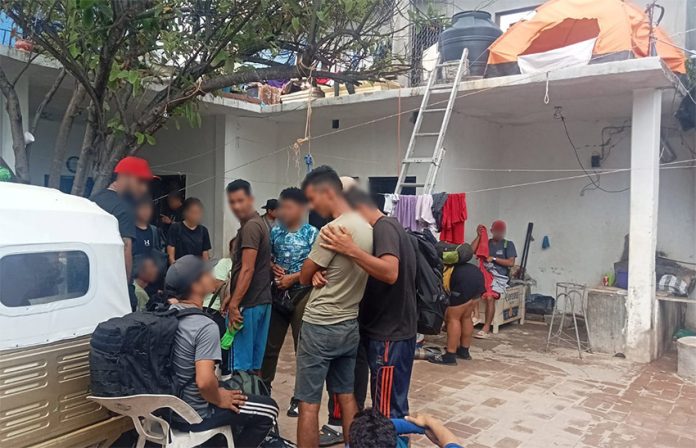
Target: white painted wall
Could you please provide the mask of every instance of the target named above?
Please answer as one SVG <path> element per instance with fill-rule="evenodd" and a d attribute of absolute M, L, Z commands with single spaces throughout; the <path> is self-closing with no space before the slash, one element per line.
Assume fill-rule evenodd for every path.
<path fill-rule="evenodd" d="M 466 241 L 473 240 L 477 223 L 488 225 L 495 219 L 503 219 L 508 223 L 509 238 L 515 242 L 521 255 L 527 223 L 534 222 L 535 228 L 528 266 L 530 274 L 538 281 L 537 292 L 553 295 L 557 281 L 573 281 L 595 285 L 600 283 L 603 273 L 611 271 L 622 253 L 624 237 L 628 231 L 628 192 L 614 194 L 592 191 L 580 196 L 580 191 L 588 182 L 582 179 L 493 191 L 467 193 L 469 219 L 466 224 Z M 578 166 L 559 121 L 552 120 L 528 126 L 501 125 L 455 113 L 445 145 L 448 149 L 436 189 L 457 192 L 496 188 L 540 180 L 583 175 L 579 172 L 496 173 L 466 170 L 470 168 L 512 168 L 578 170 Z M 304 123 L 297 120 L 293 123 L 276 123 L 269 119 L 227 118 L 227 130 L 234 136 L 234 144 L 228 147 L 226 164 L 227 180 L 242 177 L 252 182 L 259 206 L 268 197 L 275 197 L 284 186 L 299 184 L 306 168 L 300 156 L 299 176 L 293 153 L 284 148 L 304 135 Z M 397 121 L 392 119 L 313 140 L 311 148 L 316 166 L 328 163 L 341 174 L 360 177 L 365 187 L 369 176 L 396 176 L 399 157 L 397 146 Z M 694 262 L 694 171 L 690 169 L 665 170 L 661 178 L 661 189 L 658 249 L 677 259 Z M 600 139 L 601 127 L 620 123 L 574 121 L 568 117 L 569 130 L 586 166 Z M 339 118 L 342 130 L 375 117 L 365 116 L 350 119 L 350 107 L 314 110 L 312 125 L 313 136 L 330 132 L 331 119 Z M 626 168 L 630 166 L 630 128 L 625 137 L 614 149 L 602 168 Z M 601 186 L 610 189 L 620 189 L 628 185 L 628 173 L 603 176 Z M 403 153 L 412 128 L 407 115 L 401 120 L 401 144 Z M 676 133 L 671 140 L 681 159 L 692 158 Z M 226 213 L 225 238 L 231 237 L 237 228 L 233 218 Z M 541 245 L 544 234 L 550 236 L 551 248 L 542 251 Z M 276 149 L 276 154 L 239 168 L 254 159 L 271 154 Z M 677 126 L 666 117 L 666 126 Z"/>

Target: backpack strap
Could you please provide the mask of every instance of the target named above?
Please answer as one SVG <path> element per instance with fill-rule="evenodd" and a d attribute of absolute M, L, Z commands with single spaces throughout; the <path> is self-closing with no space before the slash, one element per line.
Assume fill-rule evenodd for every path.
<path fill-rule="evenodd" d="M 215 321 L 212 316 L 206 313 L 201 309 L 193 307 L 189 307 L 191 308 L 186 308 L 182 310 L 177 310 L 175 317 L 178 319 L 193 315 L 199 315 L 204 316 L 208 318 L 215 323 Z"/>
<path fill-rule="evenodd" d="M 227 282 L 224 282 L 216 291 L 211 298 L 207 306 L 208 308 L 212 308 L 213 305 L 221 294 L 223 290 L 227 285 Z"/>

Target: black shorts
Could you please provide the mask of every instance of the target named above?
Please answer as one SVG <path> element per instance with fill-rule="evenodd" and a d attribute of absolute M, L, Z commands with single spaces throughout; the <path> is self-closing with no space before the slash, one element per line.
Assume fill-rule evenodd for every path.
<path fill-rule="evenodd" d="M 470 263 L 467 263 L 455 266 L 451 279 L 450 286 L 450 306 L 457 306 L 465 304 L 471 300 L 480 297 L 485 291 L 485 283 L 483 275 L 478 266 Z"/>

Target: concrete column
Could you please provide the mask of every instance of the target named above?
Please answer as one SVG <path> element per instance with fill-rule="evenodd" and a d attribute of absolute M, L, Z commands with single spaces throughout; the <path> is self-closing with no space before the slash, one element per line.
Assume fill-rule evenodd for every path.
<path fill-rule="evenodd" d="M 239 159 L 240 144 L 239 139 L 239 134 L 240 126 L 239 119 L 230 115 L 225 115 L 224 154 L 223 174 L 222 177 L 224 185 L 238 177 L 238 172 L 232 170 Z M 225 193 L 222 199 L 223 205 L 223 240 L 227 244 L 236 234 L 239 224 L 228 207 Z"/>
<path fill-rule="evenodd" d="M 5 161 L 14 172 L 15 168 L 15 157 L 12 146 L 12 138 L 10 128 L 10 124 L 6 110 L 5 98 L 0 94 L 0 154 Z M 25 130 L 28 129 L 30 118 L 28 112 L 28 101 L 29 93 L 28 78 L 25 74 L 18 81 L 15 86 L 16 91 L 20 102 L 20 107 L 22 111 L 23 125 Z M 8 76 L 11 80 L 16 75 L 9 71 Z"/>
<path fill-rule="evenodd" d="M 225 161 L 226 153 L 225 149 L 226 119 L 224 115 L 217 115 L 215 118 L 215 137 L 214 142 L 216 150 L 214 154 L 214 190 L 213 194 L 214 202 L 213 206 L 214 222 L 214 239 L 215 243 L 214 252 L 218 257 L 228 257 L 228 240 L 225 240 L 224 233 L 224 228 L 225 214 L 229 212 L 226 202 L 225 189 L 226 184 L 225 179 Z"/>
<path fill-rule="evenodd" d="M 661 91 L 656 89 L 643 89 L 634 91 L 632 117 L 631 150 L 629 272 L 627 305 L 626 354 L 629 359 L 640 362 L 649 362 L 656 356 L 657 348 L 655 343 L 653 318 L 655 310 L 655 259 L 659 189 L 659 146 L 661 115 Z"/>

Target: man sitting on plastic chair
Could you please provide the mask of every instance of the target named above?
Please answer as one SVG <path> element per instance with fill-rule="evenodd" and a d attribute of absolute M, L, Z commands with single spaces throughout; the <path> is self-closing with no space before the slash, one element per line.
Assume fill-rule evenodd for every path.
<path fill-rule="evenodd" d="M 194 409 L 204 420 L 197 424 L 190 424 L 174 419 L 171 426 L 181 431 L 203 431 L 229 424 L 234 429 L 243 428 L 235 432 L 235 445 L 241 447 L 258 447 L 274 425 L 278 414 L 278 408 L 274 400 L 265 396 L 244 395 L 240 390 L 227 390 L 219 384 L 215 371 L 215 364 L 221 362 L 221 353 L 219 329 L 214 321 L 203 315 L 192 315 L 184 319 L 180 320 L 174 343 L 172 358 L 177 385 L 181 391 L 180 397 Z M 211 266 L 199 258 L 187 255 L 179 259 L 168 271 L 165 280 L 165 291 L 179 300 L 171 308 L 182 309 L 189 307 L 202 308 L 204 296 L 215 291 L 215 280 L 210 271 Z"/>

